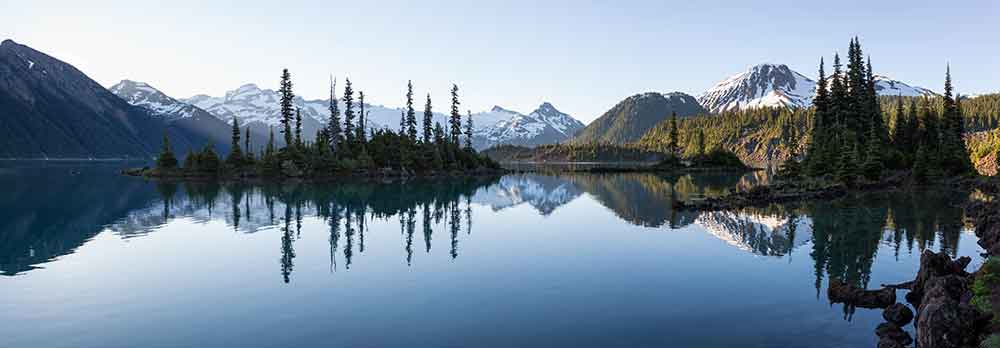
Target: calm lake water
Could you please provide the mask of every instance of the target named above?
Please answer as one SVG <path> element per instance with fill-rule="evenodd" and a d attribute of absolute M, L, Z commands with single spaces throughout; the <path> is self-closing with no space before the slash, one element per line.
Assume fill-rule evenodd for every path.
<path fill-rule="evenodd" d="M 869 287 L 913 279 L 922 248 L 973 257 L 976 268 L 981 250 L 956 203 L 965 197 L 939 192 L 882 194 L 800 206 L 711 213 L 671 212 L 671 200 L 717 194 L 761 182 L 760 176 L 707 175 L 671 177 L 646 174 L 611 175 L 536 173 L 487 178 L 387 183 L 343 183 L 264 186 L 154 183 L 115 175 L 123 164 L 0 164 L 0 347 L 269 347 L 314 346 L 369 347 L 662 346 L 685 347 L 872 347 L 882 312 L 828 303 L 826 286 L 831 276 Z"/>

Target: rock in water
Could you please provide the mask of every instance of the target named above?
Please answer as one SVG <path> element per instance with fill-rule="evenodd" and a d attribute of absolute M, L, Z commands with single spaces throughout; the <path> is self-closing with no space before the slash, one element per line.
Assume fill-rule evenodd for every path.
<path fill-rule="evenodd" d="M 902 303 L 896 303 L 886 308 L 883 312 L 883 317 L 887 322 L 892 323 L 900 327 L 907 325 L 912 321 L 914 315 L 911 309 Z"/>
<path fill-rule="evenodd" d="M 868 308 L 885 308 L 895 303 L 896 299 L 895 289 L 889 288 L 885 288 L 878 290 L 865 290 L 843 282 L 838 279 L 831 279 L 828 289 L 828 298 L 835 303 L 843 303 L 857 307 Z"/>
<path fill-rule="evenodd" d="M 899 347 L 904 347 L 910 345 L 913 341 L 912 337 L 899 326 L 891 322 L 887 322 L 879 325 L 876 329 L 876 336 L 879 336 L 878 348 Z"/>

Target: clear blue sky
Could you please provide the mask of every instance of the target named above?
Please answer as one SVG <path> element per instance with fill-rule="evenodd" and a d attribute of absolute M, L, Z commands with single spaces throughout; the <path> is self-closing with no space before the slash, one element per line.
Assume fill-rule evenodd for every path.
<path fill-rule="evenodd" d="M 496 104 L 528 113 L 544 100 L 584 121 L 591 121 L 626 96 L 645 91 L 683 91 L 696 96 L 720 80 L 761 62 L 783 63 L 808 76 L 814 76 L 819 56 L 845 51 L 850 37 L 857 35 L 872 58 L 877 73 L 940 91 L 946 62 L 951 62 L 957 89 L 965 94 L 1000 90 L 1000 6 L 994 1 L 761 1 L 543 1 L 291 1 L 149 1 L 5 0 L 0 13 L 0 38 L 10 38 L 67 61 L 107 87 L 124 78 L 149 82 L 172 96 L 219 95 L 249 81 L 273 89 L 283 66 L 292 71 L 297 93 L 311 99 L 326 96 L 329 73 L 349 77 L 375 102 L 394 106 L 402 104 L 406 79 L 413 79 L 418 96 L 431 91 L 439 109 L 444 110 L 451 81 L 460 84 L 465 109 L 481 110 Z"/>

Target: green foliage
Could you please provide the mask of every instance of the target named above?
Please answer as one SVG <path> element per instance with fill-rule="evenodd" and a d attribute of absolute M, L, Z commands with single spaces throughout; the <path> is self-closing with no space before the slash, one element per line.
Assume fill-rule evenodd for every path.
<path fill-rule="evenodd" d="M 281 76 L 279 92 L 280 99 L 279 104 L 280 107 L 281 123 L 283 127 L 283 131 L 285 143 L 289 145 L 293 144 L 292 124 L 294 115 L 294 100 L 293 85 L 291 81 L 291 76 L 288 69 L 284 69 Z"/>
<path fill-rule="evenodd" d="M 163 143 L 163 148 L 160 154 L 157 158 L 156 167 L 160 169 L 177 169 L 178 162 L 171 148 L 169 138 L 166 132 L 164 132 Z"/>
<path fill-rule="evenodd" d="M 1000 259 L 989 257 L 980 269 L 972 286 L 973 298 L 969 302 L 982 312 L 989 314 L 993 313 L 992 300 L 991 301 L 992 289 L 1000 285 Z M 994 323 L 1000 322 L 1000 318 L 994 318 Z"/>

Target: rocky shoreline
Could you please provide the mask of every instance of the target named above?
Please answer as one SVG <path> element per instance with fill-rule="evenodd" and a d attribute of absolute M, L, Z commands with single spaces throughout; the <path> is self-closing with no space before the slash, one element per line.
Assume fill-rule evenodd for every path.
<path fill-rule="evenodd" d="M 969 201 L 964 206 L 967 216 L 975 223 L 978 242 L 986 251 L 987 260 L 980 269 L 970 272 L 966 269 L 973 259 L 964 257 L 953 260 L 948 254 L 924 250 L 921 255 L 919 269 L 914 279 L 898 284 L 883 284 L 881 289 L 861 289 L 837 279 L 830 279 L 827 294 L 830 301 L 854 307 L 883 309 L 883 321 L 875 330 L 879 348 L 907 347 L 913 345 L 923 348 L 1000 347 L 1000 265 L 991 270 L 987 265 L 993 255 L 1000 255 L 1000 185 L 995 178 L 975 177 L 942 179 L 931 184 L 976 193 L 977 198 Z M 893 175 L 877 182 L 863 182 L 850 186 L 820 181 L 796 182 L 784 181 L 718 197 L 675 203 L 675 208 L 682 210 L 723 210 L 765 206 L 777 203 L 793 204 L 811 200 L 828 200 L 841 198 L 853 194 L 920 187 L 904 175 Z M 910 306 L 896 301 L 896 290 L 908 290 L 904 299 Z M 912 322 L 916 333 L 915 338 L 903 329 Z"/>

